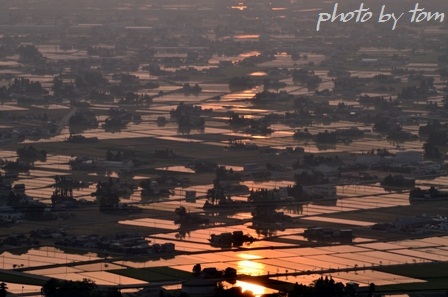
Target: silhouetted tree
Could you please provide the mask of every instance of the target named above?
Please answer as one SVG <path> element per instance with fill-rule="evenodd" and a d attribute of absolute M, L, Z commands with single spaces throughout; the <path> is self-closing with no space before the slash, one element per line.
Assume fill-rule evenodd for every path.
<path fill-rule="evenodd" d="M 6 297 L 7 293 L 7 288 L 8 290 L 6 283 L 2 282 L 1 284 L 0 282 L 0 297 Z"/>

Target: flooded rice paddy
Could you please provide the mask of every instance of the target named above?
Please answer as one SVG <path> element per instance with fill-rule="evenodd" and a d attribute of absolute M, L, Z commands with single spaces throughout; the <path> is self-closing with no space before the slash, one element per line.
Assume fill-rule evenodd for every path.
<path fill-rule="evenodd" d="M 266 231 L 250 222 L 252 215 L 250 210 L 237 211 L 224 215 L 231 223 L 213 223 L 194 230 L 183 230 L 173 222 L 174 209 L 184 205 L 191 214 L 204 214 L 205 195 L 212 185 L 176 186 L 168 196 L 155 199 L 147 199 L 141 195 L 142 188 L 138 188 L 127 198 L 122 197 L 122 201 L 147 209 L 162 211 L 164 214 L 157 218 L 153 217 L 121 220 L 120 224 L 147 228 L 146 241 L 153 243 L 173 242 L 182 254 L 172 257 L 129 260 L 106 259 L 95 253 L 78 254 L 52 247 L 31 248 L 26 252 L 3 252 L 0 256 L 2 269 L 15 269 L 38 276 L 77 280 L 88 278 L 100 285 L 122 284 L 131 285 L 145 285 L 147 281 L 122 275 L 116 270 L 127 268 L 167 267 L 190 273 L 194 264 L 201 263 L 202 267 L 235 268 L 241 275 L 268 275 L 274 279 L 295 283 L 309 284 L 323 274 L 331 275 L 335 281 L 347 282 L 354 281 L 365 287 L 374 280 L 376 285 L 415 283 L 424 281 L 377 271 L 373 268 L 381 266 L 448 261 L 448 237 L 432 237 L 420 239 L 381 242 L 371 238 L 356 237 L 351 245 L 305 247 L 303 233 L 307 226 L 323 222 L 359 228 L 367 228 L 378 222 L 371 218 L 365 220 L 335 217 L 330 215 L 369 210 L 379 210 L 410 205 L 408 192 L 387 192 L 376 182 L 361 184 L 347 183 L 336 186 L 336 199 L 328 201 L 300 202 L 276 209 L 294 218 L 300 218 L 303 227 L 287 228 L 281 227 Z M 85 137 L 94 136 L 101 140 L 141 138 L 152 138 L 182 143 L 200 143 L 205 145 L 227 147 L 230 137 L 236 137 L 258 146 L 279 148 L 302 147 L 307 153 L 324 152 L 362 153 L 373 149 L 386 148 L 393 152 L 404 150 L 421 150 L 423 142 L 419 140 L 396 143 L 372 133 L 350 142 L 324 146 L 311 141 L 299 141 L 292 138 L 295 130 L 307 128 L 312 134 L 353 127 L 354 122 L 340 121 L 330 124 L 316 123 L 311 126 L 290 127 L 282 124 L 271 125 L 273 132 L 267 135 L 258 135 L 231 128 L 227 125 L 228 112 L 234 112 L 247 118 L 258 119 L 272 113 L 285 112 L 280 108 L 267 109 L 253 102 L 254 95 L 264 89 L 260 86 L 231 93 L 227 84 L 211 84 L 201 84 L 202 94 L 187 96 L 178 92 L 179 86 L 168 84 L 144 93 L 152 95 L 165 92 L 163 96 L 156 97 L 150 106 L 139 106 L 137 111 L 143 116 L 141 123 L 132 123 L 115 132 L 107 132 L 100 127 L 82 132 Z M 45 162 L 36 161 L 31 171 L 19 174 L 13 185 L 25 184 L 26 194 L 48 204 L 53 191 L 54 177 L 71 174 L 68 162 L 71 156 L 49 154 Z M 203 130 L 192 130 L 187 133 L 179 132 L 169 113 L 181 102 L 195 104 L 211 112 L 203 114 L 207 124 Z M 241 230 L 258 240 L 237 249 L 210 246 L 210 235 Z M 263 63 L 267 67 L 288 67 L 294 64 L 320 63 L 326 56 L 306 52 L 307 60 L 294 61 L 285 53 L 276 54 L 276 60 Z M 240 183 L 251 189 L 271 189 L 293 185 L 292 181 L 278 179 L 260 182 L 251 180 Z M 75 199 L 94 200 L 95 183 L 89 183 L 84 188 L 72 189 Z M 193 170 L 181 164 L 153 168 L 159 172 L 195 174 Z M 248 52 L 234 57 L 212 57 L 208 64 L 212 65 L 224 60 L 236 62 L 248 57 L 260 55 L 260 52 Z M 59 135 L 46 139 L 28 140 L 23 143 L 62 142 L 68 138 L 70 131 L 66 126 Z M 287 86 L 281 89 L 293 95 L 306 95 L 311 93 L 307 89 L 293 84 L 292 80 L 284 80 Z M 40 291 L 40 287 L 8 284 L 12 292 L 32 293 Z M 447 184 L 448 180 L 445 176 L 430 180 L 416 180 L 419 186 Z M 331 89 L 334 85 L 325 71 L 315 73 L 323 80 L 320 89 Z M 56 59 L 66 55 L 75 58 L 86 53 L 56 53 L 47 48 L 47 58 Z M 359 103 L 348 98 L 339 98 L 329 102 L 330 106 L 336 106 L 340 103 L 360 107 Z M 32 108 L 67 111 L 68 107 L 62 104 L 36 105 Z M 104 113 L 97 118 L 103 124 L 108 106 L 96 103 L 91 110 Z M 238 282 L 258 294 L 269 293 L 267 288 Z M 28 109 L 12 104 L 2 104 L 0 111 L 19 111 Z M 14 151 L 0 151 L 0 158 L 12 160 L 18 157 Z M 185 191 L 196 191 L 198 198 L 193 202 L 185 202 Z M 48 84 L 53 77 L 27 75 L 32 79 Z M 98 172 L 91 176 L 101 178 L 118 175 L 110 172 Z M 361 77 L 370 77 L 378 73 L 358 71 L 352 74 Z M 435 69 L 433 64 L 414 64 L 409 67 Z M 158 116 L 165 116 L 169 121 L 162 127 L 157 125 Z M 133 73 L 143 79 L 154 79 L 147 73 L 140 71 Z M 371 132 L 372 125 L 357 123 L 358 128 Z M 417 134 L 417 126 L 404 125 L 405 130 Z M 258 39 L 258 35 L 240 35 L 237 39 Z M 246 201 L 247 195 L 235 195 L 234 200 Z M 236 171 L 243 171 L 241 166 L 223 165 Z M 263 77 L 266 72 L 252 72 L 253 77 Z M 374 49 L 362 49 L 370 53 Z M 137 179 L 144 179 L 149 176 L 142 176 Z"/>
<path fill-rule="evenodd" d="M 181 271 L 190 272 L 194 264 L 201 263 L 203 267 L 215 267 L 219 269 L 234 267 L 242 274 L 253 275 L 270 275 L 273 279 L 306 284 L 310 283 L 324 273 L 332 276 L 334 280 L 343 282 L 354 281 L 365 287 L 374 280 L 377 285 L 424 282 L 422 280 L 384 273 L 373 269 L 378 266 L 447 261 L 448 237 L 433 237 L 421 239 L 381 242 L 367 238 L 355 238 L 353 245 L 345 245 L 314 247 L 302 247 L 301 243 L 306 240 L 302 235 L 305 228 L 287 228 L 275 231 L 271 234 L 262 233 L 247 220 L 251 218 L 251 213 L 242 211 L 228 216 L 237 221 L 233 224 L 203 226 L 197 230 L 184 231 L 174 224 L 171 215 L 159 218 L 149 218 L 122 220 L 121 224 L 147 227 L 151 234 L 147 236 L 147 240 L 152 243 L 175 242 L 176 250 L 187 254 L 169 258 L 161 258 L 137 261 L 105 259 L 95 253 L 76 254 L 51 247 L 33 248 L 24 253 L 3 252 L 0 256 L 2 269 L 17 269 L 35 275 L 76 280 L 91 279 L 100 285 L 116 284 L 143 285 L 146 281 L 121 275 L 114 272 L 118 269 L 130 268 L 170 267 Z M 282 208 L 288 215 L 301 218 L 304 224 L 311 225 L 315 222 L 328 222 L 364 228 L 377 222 L 332 218 L 325 215 L 361 210 L 386 208 L 409 205 L 408 192 L 388 192 L 377 184 L 349 184 L 336 186 L 337 198 L 329 204 L 309 203 L 300 204 L 294 208 Z M 49 155 L 46 162 L 35 162 L 35 168 L 26 174 L 20 174 L 16 183 L 25 183 L 26 193 L 48 203 L 54 181 L 53 176 L 68 174 L 68 156 L 56 155 Z M 206 198 L 199 198 L 193 203 L 184 202 L 185 190 L 196 190 L 198 196 L 205 195 L 211 184 L 199 186 L 176 187 L 173 194 L 159 201 L 143 202 L 138 189 L 128 199 L 144 208 L 161 210 L 171 213 L 180 205 L 185 205 L 191 213 L 203 213 L 202 206 Z M 237 251 L 230 248 L 216 247 L 211 246 L 208 240 L 213 233 L 242 231 L 260 240 L 240 247 Z M 248 181 L 242 183 L 251 189 L 286 187 L 293 184 L 289 181 L 273 180 L 264 182 Z M 89 196 L 96 188 L 92 183 L 85 188 L 74 189 L 75 198 L 93 199 Z M 440 177 L 434 180 L 417 180 L 418 185 L 440 184 L 446 182 L 447 177 Z M 40 288 L 33 286 L 13 286 L 15 292 L 37 292 Z M 1 159 L 12 159 L 16 157 L 15 152 L 2 151 L 0 155 Z M 177 166 L 158 169 L 163 170 L 184 171 L 189 168 Z M 270 292 L 265 288 L 256 288 L 257 292 Z M 243 200 L 247 198 L 243 195 L 236 198 Z M 153 230 L 165 230 L 159 234 Z M 240 166 L 234 170 L 243 170 Z"/>
<path fill-rule="evenodd" d="M 236 252 L 207 247 L 203 244 L 187 241 L 178 248 L 199 252 L 191 255 L 179 255 L 172 259 L 144 260 L 135 261 L 123 260 L 117 261 L 101 258 L 96 253 L 75 254 L 50 247 L 34 248 L 25 253 L 18 255 L 7 252 L 0 254 L 1 266 L 6 269 L 14 268 L 34 275 L 76 280 L 87 278 L 94 280 L 98 285 L 143 285 L 146 281 L 120 275 L 116 269 L 131 268 L 169 267 L 182 271 L 191 272 L 192 266 L 201 262 L 203 267 L 215 267 L 219 269 L 234 267 L 242 274 L 255 276 L 262 275 L 268 275 L 274 279 L 295 283 L 310 284 L 324 272 L 332 276 L 334 280 L 344 282 L 354 281 L 365 287 L 374 280 L 377 285 L 423 282 L 423 280 L 395 275 L 374 270 L 376 266 L 391 265 L 402 265 L 414 263 L 428 263 L 436 261 L 448 261 L 446 252 L 448 237 L 435 237 L 425 239 L 398 241 L 385 243 L 373 242 L 345 245 L 322 247 L 302 247 L 292 244 L 273 244 L 271 248 L 259 249 L 246 248 Z M 24 292 L 36 292 L 38 288 L 34 286 L 24 286 Z M 203 241 L 206 237 L 200 238 L 194 240 Z"/>

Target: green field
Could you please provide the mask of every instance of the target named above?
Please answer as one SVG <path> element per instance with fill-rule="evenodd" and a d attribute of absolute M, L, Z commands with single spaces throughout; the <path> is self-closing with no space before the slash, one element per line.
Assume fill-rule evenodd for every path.
<path fill-rule="evenodd" d="M 399 284 L 395 285 L 377 286 L 377 292 L 401 292 L 424 291 L 443 290 L 447 290 L 448 286 L 448 262 L 438 262 L 436 263 L 413 264 L 394 266 L 387 266 L 376 268 L 374 269 L 382 272 L 405 276 L 423 280 L 426 282 L 417 283 Z"/>
<path fill-rule="evenodd" d="M 192 273 L 187 272 L 175 269 L 169 267 L 163 266 L 164 267 L 141 268 L 142 269 L 131 268 L 109 271 L 119 275 L 137 279 L 149 282 L 149 283 L 154 282 L 169 282 L 173 281 L 186 280 L 192 278 Z"/>

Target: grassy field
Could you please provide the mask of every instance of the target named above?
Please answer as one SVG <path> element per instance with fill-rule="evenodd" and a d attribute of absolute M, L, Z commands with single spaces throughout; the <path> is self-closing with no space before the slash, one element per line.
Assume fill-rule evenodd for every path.
<path fill-rule="evenodd" d="M 440 263 L 410 264 L 405 266 L 387 266 L 376 268 L 376 270 L 388 273 L 400 275 L 423 280 L 426 282 L 420 283 L 401 284 L 382 286 L 377 286 L 377 292 L 403 292 L 422 291 L 443 290 L 447 290 L 448 286 L 448 262 L 442 262 Z"/>
<path fill-rule="evenodd" d="M 192 278 L 192 273 L 179 270 L 168 267 L 154 267 L 150 268 L 145 268 L 139 269 L 131 268 L 109 271 L 119 275 L 137 279 L 149 282 L 166 282 L 183 280 L 187 280 Z"/>
<path fill-rule="evenodd" d="M 0 278 L 1 282 L 10 283 L 14 283 L 31 285 L 42 286 L 46 281 L 47 280 L 40 279 L 37 277 L 32 275 L 28 276 L 26 274 L 18 273 L 17 273 L 13 271 L 4 271 L 0 272 Z"/>

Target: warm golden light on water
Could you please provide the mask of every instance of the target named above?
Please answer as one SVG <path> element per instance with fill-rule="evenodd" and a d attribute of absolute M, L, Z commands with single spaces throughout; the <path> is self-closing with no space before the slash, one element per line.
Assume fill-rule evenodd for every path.
<path fill-rule="evenodd" d="M 241 4 L 239 5 L 231 6 L 232 10 L 233 9 L 242 10 L 240 11 L 247 9 L 247 6 Z"/>
<path fill-rule="evenodd" d="M 255 262 L 248 260 L 241 260 L 243 261 L 239 261 L 237 265 L 238 265 L 237 271 L 241 274 L 252 275 L 252 276 L 265 274 L 265 265 L 261 263 Z"/>
<path fill-rule="evenodd" d="M 262 286 L 257 285 L 241 281 L 237 281 L 235 285 L 235 286 L 240 287 L 242 288 L 242 292 L 249 291 L 250 291 L 256 296 L 260 296 L 264 294 L 268 293 L 266 288 Z"/>
<path fill-rule="evenodd" d="M 263 71 L 258 71 L 256 72 L 251 73 L 248 75 L 255 77 L 261 77 L 269 75 L 265 72 Z"/>
<path fill-rule="evenodd" d="M 250 260 L 261 259 L 262 257 L 257 255 L 249 254 L 242 253 L 237 256 L 240 258 L 246 260 Z"/>

